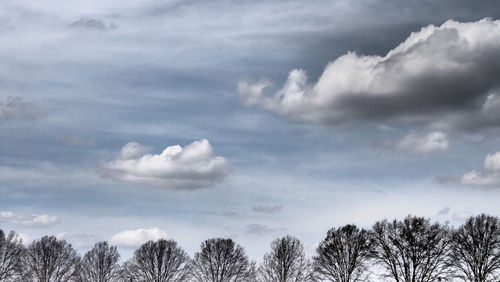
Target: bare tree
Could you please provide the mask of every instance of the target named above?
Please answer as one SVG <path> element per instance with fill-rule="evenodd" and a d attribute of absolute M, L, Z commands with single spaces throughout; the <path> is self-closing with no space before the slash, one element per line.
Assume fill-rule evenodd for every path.
<path fill-rule="evenodd" d="M 323 280 L 338 282 L 352 282 L 363 281 L 368 277 L 367 272 L 367 263 L 371 256 L 371 249 L 370 236 L 369 232 L 363 229 L 359 229 L 354 225 L 346 225 L 338 229 L 333 228 L 328 231 L 327 236 L 319 245 L 316 251 L 317 255 L 313 258 L 316 275 Z"/>
<path fill-rule="evenodd" d="M 117 250 L 116 246 L 111 246 L 106 242 L 99 242 L 94 245 L 93 249 L 87 252 L 82 259 L 79 265 L 79 280 L 82 282 L 108 282 L 117 281 L 118 277 L 118 271 L 120 267 L 118 263 L 120 256 Z"/>
<path fill-rule="evenodd" d="M 0 281 L 19 281 L 22 275 L 23 271 L 23 257 L 25 250 L 24 246 L 22 245 L 22 241 L 17 234 L 12 231 L 7 236 L 0 228 Z"/>
<path fill-rule="evenodd" d="M 189 272 L 188 270 L 189 258 L 185 251 L 182 248 L 178 247 L 176 242 L 172 240 L 159 239 L 157 242 L 149 241 L 140 246 L 135 252 L 133 259 L 125 264 L 121 272 L 122 280 L 125 281 L 163 282 L 184 281 L 188 278 Z"/>
<path fill-rule="evenodd" d="M 77 277 L 76 269 L 79 262 L 79 258 L 75 250 L 64 240 L 57 240 L 57 238 L 53 236 L 45 236 L 38 240 L 34 241 L 29 245 L 26 258 L 26 266 L 30 279 L 39 282 L 60 282 L 73 281 Z"/>
<path fill-rule="evenodd" d="M 454 232 L 452 239 L 452 243 L 453 247 L 450 256 L 450 264 L 453 268 L 454 277 L 466 281 L 482 282 L 491 281 L 497 281 L 500 270 L 500 224 L 498 218 L 482 214 L 478 216 L 469 218 L 465 223 Z"/>
<path fill-rule="evenodd" d="M 249 260 L 245 253 L 243 248 L 235 243 L 232 239 L 212 238 L 201 243 L 201 251 L 196 253 L 191 265 L 192 277 L 192 281 L 205 282 L 232 282 L 255 281 L 255 264 Z"/>
<path fill-rule="evenodd" d="M 450 229 L 438 223 L 431 224 L 430 220 L 420 217 L 408 216 L 402 221 L 395 220 L 391 222 L 384 220 L 376 223 L 373 228 L 374 257 L 377 263 L 382 269 L 385 272 L 383 276 L 387 278 L 391 278 L 397 282 L 423 282 L 438 281 L 441 277 L 446 276 L 446 258 L 449 253 L 450 245 Z"/>
<path fill-rule="evenodd" d="M 311 265 L 305 256 L 303 245 L 298 239 L 288 235 L 288 236 L 274 240 L 271 244 L 271 252 L 265 255 L 262 263 L 258 270 L 258 280 L 265 282 L 293 282 L 312 281 L 312 276 Z"/>

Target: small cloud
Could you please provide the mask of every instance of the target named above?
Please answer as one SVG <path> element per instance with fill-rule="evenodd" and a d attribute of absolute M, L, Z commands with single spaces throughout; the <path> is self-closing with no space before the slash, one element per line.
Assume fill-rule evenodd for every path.
<path fill-rule="evenodd" d="M 0 222 L 6 222 L 17 225 L 21 226 L 32 227 L 46 227 L 54 224 L 60 221 L 57 216 L 52 216 L 45 214 L 40 215 L 32 214 L 20 214 L 9 211 L 0 212 Z"/>
<path fill-rule="evenodd" d="M 278 231 L 283 230 L 282 228 L 278 229 L 272 228 L 270 226 L 263 224 L 250 224 L 246 226 L 246 233 L 249 234 L 256 235 L 260 235 L 277 232 Z"/>
<path fill-rule="evenodd" d="M 116 234 L 110 239 L 110 242 L 115 245 L 127 248 L 135 248 L 146 242 L 151 240 L 155 241 L 162 238 L 166 238 L 167 234 L 162 230 L 156 227 L 148 229 L 144 229 L 126 230 Z"/>
<path fill-rule="evenodd" d="M 454 221 L 462 223 L 463 222 L 464 222 L 473 215 L 471 212 L 467 211 L 461 211 L 453 213 L 452 218 Z"/>
<path fill-rule="evenodd" d="M 443 132 L 439 131 L 435 131 L 427 134 L 419 134 L 412 132 L 405 136 L 396 143 L 396 149 L 399 151 L 404 151 L 417 154 L 425 154 L 449 150 L 449 143 L 448 136 Z"/>
<path fill-rule="evenodd" d="M 239 213 L 235 211 L 234 211 L 230 210 L 232 211 L 227 211 L 221 214 L 223 216 L 230 217 L 234 217 L 239 215 Z"/>
<path fill-rule="evenodd" d="M 95 242 L 99 241 L 99 236 L 95 235 L 96 234 L 82 233 L 62 232 L 58 234 L 56 234 L 56 238 L 61 239 L 63 239 L 69 242 L 73 245 L 81 248 L 84 247 L 91 247 Z"/>
<path fill-rule="evenodd" d="M 101 166 L 101 175 L 110 179 L 165 188 L 191 189 L 212 186 L 221 181 L 230 173 L 230 167 L 226 158 L 220 156 L 216 156 L 213 148 L 207 139 L 193 142 L 183 148 L 179 145 L 169 146 L 160 154 L 146 154 L 150 151 L 150 147 L 144 146 L 135 142 L 130 142 L 123 147 L 119 155 L 113 160 L 107 162 L 103 162 Z"/>
<path fill-rule="evenodd" d="M 500 151 L 495 153 L 489 154 L 486 157 L 484 161 L 482 170 L 474 170 L 467 172 L 462 175 L 458 177 L 453 177 L 451 176 L 444 179 L 444 181 L 453 182 L 457 182 L 464 185 L 480 186 L 487 187 L 500 187 Z"/>
<path fill-rule="evenodd" d="M 450 208 L 448 207 L 446 207 L 444 208 L 438 212 L 438 215 L 448 215 L 450 211 Z"/>
<path fill-rule="evenodd" d="M 257 206 L 253 206 L 252 209 L 255 212 L 271 214 L 274 213 L 280 213 L 283 208 L 283 206 L 281 205 L 273 205 L 269 206 L 263 205 L 259 205 Z"/>
<path fill-rule="evenodd" d="M 89 18 L 82 18 L 78 20 L 69 25 L 71 26 L 69 27 L 76 28 L 94 30 L 104 31 L 117 28 L 116 27 L 113 23 L 106 25 L 103 21 L 99 19 Z"/>
<path fill-rule="evenodd" d="M 23 101 L 23 99 L 19 97 L 7 97 L 6 102 L 0 102 L 0 120 L 23 119 L 36 120 L 45 117 L 46 113 L 44 112 L 32 103 Z"/>

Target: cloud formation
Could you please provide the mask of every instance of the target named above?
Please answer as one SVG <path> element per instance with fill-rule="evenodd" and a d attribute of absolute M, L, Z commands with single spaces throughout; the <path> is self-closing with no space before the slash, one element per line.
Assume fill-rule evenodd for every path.
<path fill-rule="evenodd" d="M 281 205 L 275 205 L 269 206 L 263 205 L 259 205 L 257 206 L 253 206 L 252 209 L 255 212 L 272 214 L 273 213 L 280 213 L 283 208 L 283 206 Z"/>
<path fill-rule="evenodd" d="M 98 19 L 90 18 L 82 18 L 70 24 L 70 27 L 75 28 L 81 28 L 93 30 L 103 31 L 116 28 L 117 27 L 113 24 L 109 24 L 109 25 L 105 24 L 102 20 Z"/>
<path fill-rule="evenodd" d="M 257 235 L 261 235 L 269 233 L 271 233 L 282 230 L 283 229 L 276 229 L 264 224 L 257 224 L 253 223 L 255 224 L 250 224 L 246 226 L 246 233 L 248 234 Z"/>
<path fill-rule="evenodd" d="M 406 40 L 383 56 L 365 56 L 350 52 L 329 63 L 316 83 L 310 83 L 305 70 L 297 69 L 291 71 L 283 87 L 271 96 L 264 94 L 265 89 L 272 83 L 265 79 L 253 84 L 243 79 L 238 85 L 239 94 L 246 105 L 257 105 L 263 108 L 297 120 L 327 124 L 338 124 L 354 120 L 365 120 L 392 121 L 423 125 L 442 130 L 476 130 L 500 125 L 500 59 L 500 20 L 484 19 L 476 22 L 463 23 L 450 20 L 439 26 L 431 25 L 411 34 Z"/>
<path fill-rule="evenodd" d="M 126 230 L 116 234 L 110 239 L 110 242 L 115 245 L 128 248 L 135 248 L 146 242 L 151 240 L 155 241 L 162 238 L 166 238 L 167 234 L 162 230 L 161 231 L 158 227 L 154 227 L 149 229 L 144 229 Z"/>
<path fill-rule="evenodd" d="M 400 139 L 396 144 L 396 149 L 400 151 L 404 151 L 412 153 L 420 154 L 424 154 L 436 152 L 441 151 L 445 151 L 449 149 L 449 143 L 448 136 L 444 132 L 440 131 L 434 131 L 427 134 L 420 134 L 412 132 Z"/>
<path fill-rule="evenodd" d="M 54 224 L 60 221 L 57 216 L 52 216 L 45 214 L 40 215 L 32 214 L 22 214 L 16 213 L 9 211 L 0 212 L 0 222 L 6 222 L 17 225 L 21 226 L 32 227 L 46 227 Z"/>
<path fill-rule="evenodd" d="M 5 102 L 0 102 L 0 120 L 22 119 L 26 119 L 35 120 L 44 117 L 45 113 L 35 105 L 29 102 L 23 101 L 23 99 L 19 97 L 14 97 L 8 96 Z"/>
<path fill-rule="evenodd" d="M 487 155 L 484 161 L 482 170 L 473 170 L 463 174 L 458 178 L 458 182 L 465 185 L 479 186 L 494 187 L 500 187 L 500 151 Z"/>
<path fill-rule="evenodd" d="M 213 148 L 207 139 L 193 142 L 183 148 L 179 145 L 169 146 L 160 154 L 147 154 L 150 148 L 134 142 L 130 142 L 123 147 L 119 156 L 108 162 L 104 162 L 101 166 L 103 176 L 111 179 L 168 188 L 198 188 L 211 186 L 223 180 L 230 173 L 230 167 L 228 162 L 224 157 L 216 156 Z"/>

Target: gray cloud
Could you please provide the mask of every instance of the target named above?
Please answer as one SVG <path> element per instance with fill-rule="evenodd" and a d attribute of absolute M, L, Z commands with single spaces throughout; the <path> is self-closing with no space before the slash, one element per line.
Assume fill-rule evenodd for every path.
<path fill-rule="evenodd" d="M 5 102 L 0 102 L 0 120 L 21 119 L 28 119 L 35 120 L 44 117 L 46 114 L 34 104 L 29 102 L 23 101 L 23 99 L 19 97 L 14 97 L 8 96 Z"/>
<path fill-rule="evenodd" d="M 253 223 L 255 224 L 250 224 L 246 226 L 246 233 L 248 234 L 257 235 L 261 235 L 269 233 L 274 233 L 274 232 L 282 230 L 283 229 L 276 229 L 264 224 L 257 224 Z"/>
<path fill-rule="evenodd" d="M 257 206 L 253 206 L 252 209 L 254 212 L 267 213 L 269 214 L 274 213 L 280 213 L 283 208 L 283 206 L 281 205 L 273 205 L 269 206 L 265 205 L 259 205 Z"/>
<path fill-rule="evenodd" d="M 70 27 L 75 28 L 82 28 L 86 29 L 103 31 L 111 29 L 115 29 L 116 27 L 113 23 L 109 24 L 105 24 L 102 20 L 98 19 L 90 18 L 82 18 L 70 24 Z"/>
<path fill-rule="evenodd" d="M 296 69 L 291 71 L 284 86 L 272 96 L 264 94 L 265 90 L 271 83 L 267 79 L 252 84 L 245 80 L 239 82 L 238 91 L 245 105 L 257 105 L 265 109 L 302 121 L 327 124 L 339 124 L 354 120 L 386 120 L 423 125 L 438 129 L 476 130 L 500 125 L 500 81 L 497 75 L 500 71 L 500 43 L 497 39 L 500 35 L 500 21 L 485 19 L 476 22 L 463 23 L 450 20 L 439 26 L 431 25 L 411 34 L 405 41 L 382 57 L 377 55 L 367 56 L 349 53 L 339 57 L 328 65 L 316 83 L 310 83 L 304 70 Z"/>
<path fill-rule="evenodd" d="M 448 207 L 446 207 L 442 209 L 438 212 L 438 215 L 448 215 L 450 211 L 450 208 Z"/>
<path fill-rule="evenodd" d="M 230 173 L 230 167 L 228 162 L 224 157 L 216 156 L 213 148 L 208 140 L 204 139 L 191 143 L 183 148 L 179 145 L 169 146 L 160 154 L 147 154 L 150 148 L 131 141 L 123 147 L 119 156 L 112 160 L 107 162 L 103 162 L 101 166 L 101 172 L 103 177 L 139 184 L 146 184 L 159 187 L 172 188 L 198 188 L 211 186 L 223 180 Z"/>
<path fill-rule="evenodd" d="M 221 215 L 227 217 L 234 217 L 239 215 L 239 213 L 235 211 L 230 210 L 230 211 L 223 212 Z"/>

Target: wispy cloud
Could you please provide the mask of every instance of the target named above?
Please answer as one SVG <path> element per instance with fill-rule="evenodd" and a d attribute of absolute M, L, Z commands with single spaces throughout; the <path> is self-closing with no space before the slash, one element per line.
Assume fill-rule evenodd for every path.
<path fill-rule="evenodd" d="M 35 120 L 43 117 L 47 114 L 34 104 L 33 103 L 24 101 L 21 97 L 7 97 L 6 102 L 0 102 L 0 120 L 20 119 L 24 119 Z"/>
<path fill-rule="evenodd" d="M 281 205 L 259 205 L 255 206 L 252 206 L 252 210 L 255 212 L 272 214 L 273 213 L 280 213 L 283 208 L 283 206 Z"/>
<path fill-rule="evenodd" d="M 254 223 L 246 226 L 246 232 L 247 234 L 258 235 L 262 235 L 270 233 L 272 233 L 283 230 L 282 228 L 273 228 L 268 225 L 264 224 L 258 224 Z"/>
<path fill-rule="evenodd" d="M 0 222 L 6 222 L 17 225 L 29 227 L 47 227 L 52 225 L 60 221 L 58 217 L 45 214 L 38 215 L 36 214 L 24 214 L 16 213 L 9 211 L 0 212 Z"/>
<path fill-rule="evenodd" d="M 448 150 L 450 146 L 448 136 L 444 132 L 440 131 L 435 131 L 425 134 L 419 134 L 415 132 L 411 132 L 403 137 L 397 142 L 395 146 L 398 151 L 403 151 L 418 154 L 425 154 Z"/>

